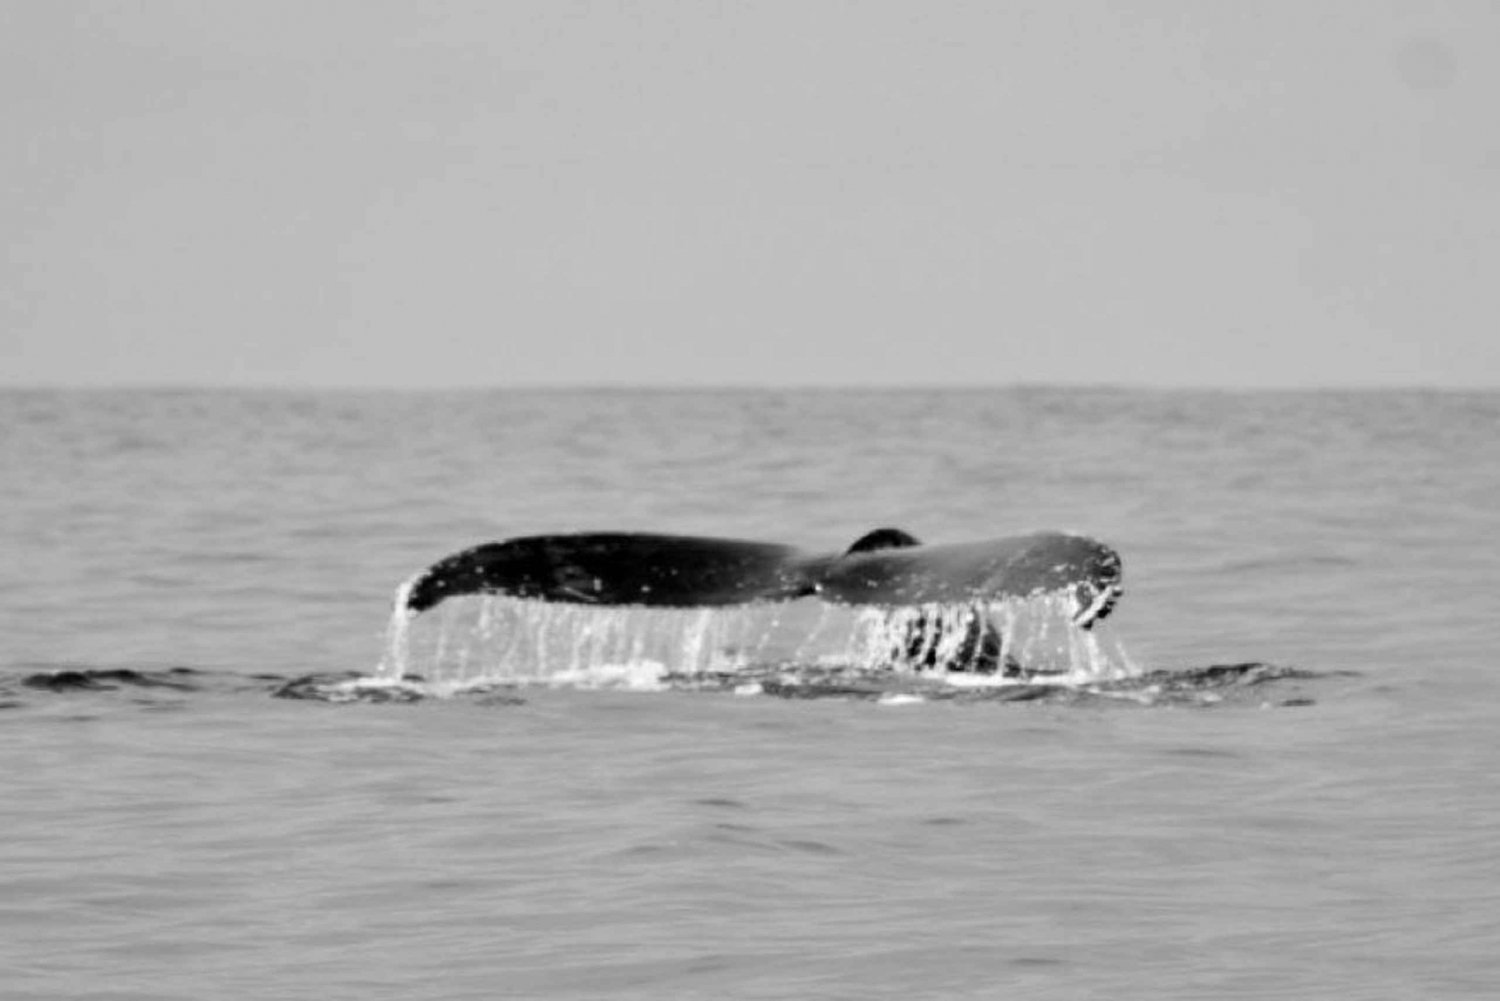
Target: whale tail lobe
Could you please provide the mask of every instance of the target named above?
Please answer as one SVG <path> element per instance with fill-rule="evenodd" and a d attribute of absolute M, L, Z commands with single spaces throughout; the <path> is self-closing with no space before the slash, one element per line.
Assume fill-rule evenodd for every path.
<path fill-rule="evenodd" d="M 413 612 L 424 611 L 453 596 L 484 593 L 553 602 L 678 608 L 733 605 L 766 600 L 788 600 L 812 593 L 812 585 L 802 567 L 799 550 L 775 544 L 684 536 L 618 533 L 593 533 L 524 537 L 481 545 L 447 556 L 419 575 L 408 593 L 407 606 Z"/>

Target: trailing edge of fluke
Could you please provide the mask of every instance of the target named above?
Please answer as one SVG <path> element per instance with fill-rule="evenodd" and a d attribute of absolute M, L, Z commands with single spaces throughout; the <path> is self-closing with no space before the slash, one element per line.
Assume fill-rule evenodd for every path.
<path fill-rule="evenodd" d="M 521 537 L 476 546 L 443 558 L 413 579 L 404 591 L 407 611 L 418 614 L 450 597 L 472 594 L 498 594 L 522 599 L 594 605 L 669 608 L 716 607 L 814 597 L 837 604 L 900 607 L 940 604 L 977 604 L 1049 594 L 1071 595 L 1075 605 L 1074 621 L 1085 629 L 1109 613 L 1121 594 L 1122 563 L 1114 549 L 1085 536 L 1049 531 L 962 544 L 924 545 L 901 529 L 883 528 L 867 533 L 842 553 L 818 554 L 779 544 L 719 538 L 637 533 L 588 533 Z"/>

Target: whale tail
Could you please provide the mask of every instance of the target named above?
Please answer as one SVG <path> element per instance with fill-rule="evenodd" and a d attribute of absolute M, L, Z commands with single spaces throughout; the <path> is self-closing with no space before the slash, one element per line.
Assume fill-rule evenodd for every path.
<path fill-rule="evenodd" d="M 449 597 L 470 594 L 492 594 L 551 602 L 668 608 L 711 607 L 786 601 L 812 596 L 838 604 L 901 608 L 928 605 L 968 606 L 1047 593 L 1071 594 L 1076 607 L 1075 622 L 1086 628 L 1109 613 L 1120 595 L 1121 563 L 1115 550 L 1084 536 L 1050 532 L 957 545 L 924 545 L 904 530 L 882 527 L 864 535 L 841 554 L 815 554 L 784 545 L 743 540 L 639 533 L 593 533 L 522 537 L 473 547 L 444 558 L 417 576 L 405 591 L 405 608 L 414 613 L 430 609 Z"/>
<path fill-rule="evenodd" d="M 994 602 L 1062 596 L 1074 624 L 1087 630 L 1111 611 L 1121 594 L 1121 563 L 1116 551 L 1088 537 L 1052 532 L 954 545 L 924 545 L 902 529 L 880 528 L 863 535 L 841 554 L 814 554 L 788 546 L 743 540 L 637 533 L 592 533 L 523 537 L 480 545 L 447 556 L 416 576 L 398 591 L 398 602 L 409 615 L 427 611 L 450 597 L 484 593 L 553 603 L 660 608 L 710 608 L 813 597 L 836 605 L 885 608 L 891 636 L 890 662 L 917 671 L 937 670 L 1020 675 L 1024 669 L 1006 653 L 1006 642 L 989 613 Z"/>

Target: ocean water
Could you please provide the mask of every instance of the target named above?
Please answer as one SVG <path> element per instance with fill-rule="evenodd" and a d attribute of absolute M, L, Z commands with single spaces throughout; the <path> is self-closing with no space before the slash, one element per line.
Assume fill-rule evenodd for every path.
<path fill-rule="evenodd" d="M 1496 582 L 1500 577 L 1500 392 L 1241 393 L 1016 388 L 960 391 L 446 392 L 2 391 L 0 407 L 0 998 L 22 999 L 915 998 L 1486 998 L 1500 995 L 1500 752 Z M 1103 538 L 1123 554 L 1126 591 L 1107 628 L 1140 679 L 1124 687 L 975 692 L 927 682 L 893 696 L 874 682 L 673 686 L 627 671 L 585 671 L 555 684 L 495 684 L 447 697 L 338 701 L 309 697 L 380 669 L 393 589 L 435 559 L 482 540 L 577 530 L 643 530 L 758 538 L 832 551 L 881 524 L 947 543 L 1057 527 Z"/>

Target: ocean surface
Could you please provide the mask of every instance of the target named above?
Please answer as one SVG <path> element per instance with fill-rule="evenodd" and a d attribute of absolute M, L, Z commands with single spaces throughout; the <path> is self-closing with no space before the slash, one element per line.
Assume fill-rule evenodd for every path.
<path fill-rule="evenodd" d="M 928 998 L 1489 998 L 1500 996 L 1500 392 L 1179 392 L 1015 388 L 953 391 L 506 391 L 462 392 L 0 391 L 0 999 L 199 999 Z M 395 587 L 440 557 L 482 541 L 539 533 L 629 529 L 762 539 L 832 551 L 885 524 L 946 543 L 1059 527 L 1103 539 L 1123 554 L 1126 593 L 1106 625 L 1123 684 L 961 688 L 934 679 L 839 677 L 827 659 L 734 684 L 741 663 L 724 651 L 722 685 L 665 680 L 673 653 L 547 675 L 474 646 L 463 686 L 360 687 L 389 663 L 386 634 Z M 408 671 L 430 679 L 444 670 L 414 646 Z M 462 623 L 448 623 L 440 642 L 465 644 Z"/>

